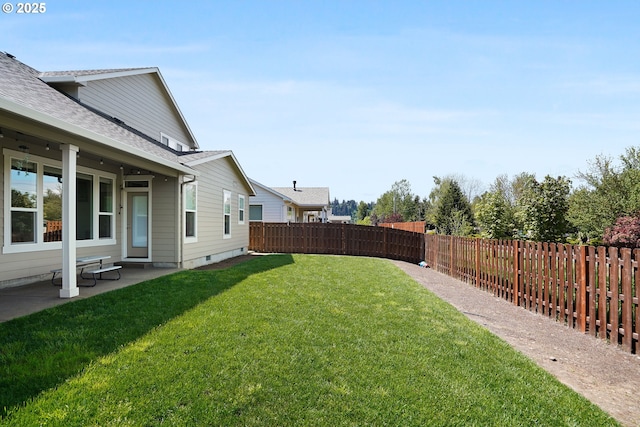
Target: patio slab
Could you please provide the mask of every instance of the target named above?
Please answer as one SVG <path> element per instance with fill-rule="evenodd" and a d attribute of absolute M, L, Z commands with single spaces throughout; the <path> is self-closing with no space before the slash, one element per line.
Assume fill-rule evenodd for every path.
<path fill-rule="evenodd" d="M 95 295 L 135 284 L 179 271 L 179 268 L 162 268 L 151 267 L 147 268 L 121 268 L 121 280 L 100 280 L 95 287 L 79 286 L 80 295 L 74 298 L 64 299 L 59 297 L 61 287 L 53 285 L 50 280 L 35 283 L 21 286 L 0 289 L 0 322 L 3 322 L 75 300 L 90 297 Z M 78 278 L 78 285 L 91 285 L 92 280 L 85 280 Z"/>

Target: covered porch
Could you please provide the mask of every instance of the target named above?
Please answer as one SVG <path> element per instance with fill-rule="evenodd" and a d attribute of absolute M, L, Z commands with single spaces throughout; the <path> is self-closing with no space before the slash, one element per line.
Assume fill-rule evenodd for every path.
<path fill-rule="evenodd" d="M 47 126 L 22 117 L 8 115 L 0 118 L 0 146 L 3 156 L 4 199 L 3 244 L 0 260 L 0 289 L 37 282 L 49 277 L 52 269 L 61 269 L 62 288 L 55 288 L 60 298 L 71 298 L 79 296 L 76 262 L 77 258 L 98 255 L 108 257 L 110 263 L 125 261 L 145 262 L 166 267 L 178 267 L 181 259 L 182 184 L 188 171 L 190 180 L 196 175 L 190 168 L 119 143 L 114 140 L 74 128 L 64 133 L 60 126 Z"/>

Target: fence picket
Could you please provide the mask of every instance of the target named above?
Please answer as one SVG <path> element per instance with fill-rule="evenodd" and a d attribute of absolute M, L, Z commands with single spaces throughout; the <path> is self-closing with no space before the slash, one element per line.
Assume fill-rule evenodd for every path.
<path fill-rule="evenodd" d="M 633 341 L 633 330 L 632 285 L 631 281 L 632 277 L 631 249 L 627 248 L 621 248 L 620 253 L 622 262 L 621 265 L 621 294 L 620 298 L 621 302 L 621 327 L 622 341 L 621 343 L 624 350 L 631 352 Z"/>
<path fill-rule="evenodd" d="M 620 345 L 625 350 L 633 353 L 637 351 L 639 335 L 637 331 L 640 320 L 639 298 L 636 285 L 640 280 L 640 248 L 635 250 L 599 247 L 587 247 L 565 244 L 524 242 L 520 241 L 506 242 L 491 240 L 481 240 L 449 236 L 425 235 L 425 255 L 427 262 L 439 271 L 468 282 L 524 308 L 552 318 L 568 326 Z"/>

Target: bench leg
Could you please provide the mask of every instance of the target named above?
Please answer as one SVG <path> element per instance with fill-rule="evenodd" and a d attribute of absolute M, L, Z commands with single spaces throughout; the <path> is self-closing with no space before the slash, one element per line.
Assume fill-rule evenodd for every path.
<path fill-rule="evenodd" d="M 93 277 L 84 277 L 82 278 L 89 279 L 93 279 L 93 284 L 87 285 L 83 285 L 81 286 L 88 287 L 93 287 L 97 285 L 97 280 L 120 280 L 121 276 L 119 268 L 118 270 L 113 270 L 118 274 L 117 278 L 109 279 L 104 278 L 102 277 L 103 273 L 91 273 Z"/>

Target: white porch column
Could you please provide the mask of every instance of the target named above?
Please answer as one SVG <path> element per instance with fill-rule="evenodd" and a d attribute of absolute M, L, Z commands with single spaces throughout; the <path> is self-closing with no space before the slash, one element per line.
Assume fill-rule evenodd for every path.
<path fill-rule="evenodd" d="M 76 158 L 79 148 L 76 146 L 68 144 L 61 144 L 62 156 L 62 226 L 62 253 L 63 257 L 62 274 L 62 288 L 60 291 L 60 298 L 72 298 L 79 295 L 79 290 L 77 285 L 76 266 Z"/>

